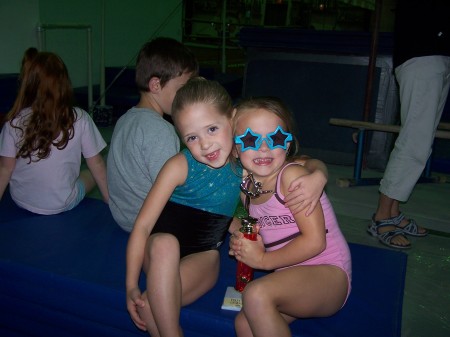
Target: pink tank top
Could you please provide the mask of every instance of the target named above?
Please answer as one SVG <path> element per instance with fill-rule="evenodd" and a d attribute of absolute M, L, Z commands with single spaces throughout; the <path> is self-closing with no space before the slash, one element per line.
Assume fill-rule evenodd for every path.
<path fill-rule="evenodd" d="M 267 251 L 272 251 L 282 247 L 301 233 L 295 219 L 289 209 L 285 207 L 283 201 L 284 197 L 279 189 L 281 176 L 285 168 L 290 165 L 300 165 L 296 163 L 289 163 L 278 174 L 276 186 L 276 192 L 267 202 L 257 205 L 250 204 L 249 209 L 250 216 L 257 218 L 260 226 L 259 234 L 261 235 Z M 326 264 L 335 265 L 344 270 L 347 274 L 350 282 L 351 278 L 351 258 L 348 245 L 340 229 L 332 206 L 324 191 L 320 199 L 324 215 L 326 230 L 326 248 L 323 252 L 316 256 L 298 264 L 299 265 L 313 265 Z"/>

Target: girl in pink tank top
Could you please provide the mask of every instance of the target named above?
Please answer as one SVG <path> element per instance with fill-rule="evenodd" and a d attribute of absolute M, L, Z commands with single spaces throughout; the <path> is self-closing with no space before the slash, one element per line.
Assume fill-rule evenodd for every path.
<path fill-rule="evenodd" d="M 242 195 L 243 201 L 248 205 L 249 215 L 258 219 L 259 232 L 258 241 L 246 240 L 241 233 L 235 231 L 230 242 L 230 252 L 238 260 L 256 269 L 277 271 L 254 280 L 247 285 L 243 292 L 243 308 L 236 318 L 235 324 L 237 336 L 291 336 L 288 324 L 297 318 L 322 317 L 333 315 L 345 304 L 351 289 L 351 258 L 348 245 L 340 229 L 334 211 L 324 191 L 319 204 L 308 216 L 303 212 L 295 213 L 285 206 L 283 201 L 293 178 L 310 173 L 302 166 L 289 161 L 288 154 L 295 155 L 298 148 L 292 115 L 282 102 L 275 98 L 261 97 L 244 100 L 237 106 L 234 124 L 236 151 L 242 165 L 253 177 L 246 182 L 253 186 L 251 194 L 244 187 Z"/>

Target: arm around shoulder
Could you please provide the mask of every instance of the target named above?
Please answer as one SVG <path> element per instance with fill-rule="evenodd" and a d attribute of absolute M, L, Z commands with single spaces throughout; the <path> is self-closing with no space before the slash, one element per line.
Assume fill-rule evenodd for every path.
<path fill-rule="evenodd" d="M 310 158 L 306 156 L 302 156 L 295 160 L 295 161 L 304 166 L 310 173 L 311 174 L 315 174 L 321 177 L 323 182 L 324 187 L 325 186 L 328 180 L 328 171 L 326 165 L 321 160 L 315 159 Z"/>
<path fill-rule="evenodd" d="M 308 215 L 312 213 L 320 199 L 321 196 L 328 179 L 328 172 L 326 166 L 322 161 L 315 159 L 299 159 L 295 161 L 303 166 L 306 172 L 306 173 L 292 180 L 288 188 L 288 193 L 285 199 L 286 204 L 294 214 L 301 212 L 307 208 L 306 214 Z"/>

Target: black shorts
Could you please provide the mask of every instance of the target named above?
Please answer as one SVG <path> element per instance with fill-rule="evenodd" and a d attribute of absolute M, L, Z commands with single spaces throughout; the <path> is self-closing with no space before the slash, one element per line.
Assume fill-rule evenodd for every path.
<path fill-rule="evenodd" d="M 178 239 L 180 246 L 180 256 L 183 257 L 191 254 L 214 249 L 218 250 L 225 238 L 230 224 L 233 217 L 208 212 L 169 201 L 166 205 L 161 214 L 152 231 L 152 234 L 159 233 L 169 233 L 173 235 Z"/>

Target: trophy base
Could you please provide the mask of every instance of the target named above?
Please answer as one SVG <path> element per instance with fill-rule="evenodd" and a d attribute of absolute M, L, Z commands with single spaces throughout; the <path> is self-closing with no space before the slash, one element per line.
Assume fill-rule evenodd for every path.
<path fill-rule="evenodd" d="M 233 287 L 229 286 L 230 287 L 227 287 L 223 302 L 221 308 L 221 309 L 225 310 L 240 311 L 242 307 L 242 294 Z"/>

